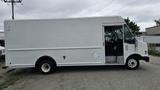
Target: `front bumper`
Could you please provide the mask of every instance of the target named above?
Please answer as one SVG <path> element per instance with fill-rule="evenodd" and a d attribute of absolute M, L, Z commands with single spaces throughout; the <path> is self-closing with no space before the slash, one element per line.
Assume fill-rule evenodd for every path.
<path fill-rule="evenodd" d="M 141 60 L 145 60 L 143 61 L 149 62 L 149 57 L 147 56 L 143 56 L 139 59 Z"/>

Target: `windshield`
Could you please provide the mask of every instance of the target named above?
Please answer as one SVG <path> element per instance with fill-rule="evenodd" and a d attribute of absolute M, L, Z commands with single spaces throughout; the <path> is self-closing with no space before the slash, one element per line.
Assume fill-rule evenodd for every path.
<path fill-rule="evenodd" d="M 124 25 L 124 40 L 127 44 L 128 43 L 132 41 L 136 39 L 135 38 L 133 34 L 129 29 L 127 25 Z"/>

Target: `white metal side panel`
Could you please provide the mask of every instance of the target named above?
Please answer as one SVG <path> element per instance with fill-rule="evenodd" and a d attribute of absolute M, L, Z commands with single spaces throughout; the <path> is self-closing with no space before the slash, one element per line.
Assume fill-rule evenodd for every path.
<path fill-rule="evenodd" d="M 9 58 L 8 58 L 12 64 L 11 66 L 18 66 L 22 67 L 27 65 L 28 66 L 34 67 L 35 64 L 37 59 L 41 56 L 46 55 L 48 55 L 54 58 L 55 59 L 58 66 L 73 66 L 80 65 L 78 66 L 84 65 L 88 65 L 86 64 L 90 65 L 99 64 L 104 64 L 104 59 L 102 49 L 100 49 L 96 48 L 98 49 L 78 49 L 74 50 L 70 49 L 71 50 L 44 50 L 40 51 L 42 50 L 28 51 L 10 51 L 8 52 L 9 56 Z M 65 56 L 65 59 L 62 57 Z"/>
<path fill-rule="evenodd" d="M 68 20 L 60 21 L 52 20 L 54 21 L 18 21 L 13 22 L 11 26 L 11 30 L 8 33 L 6 37 L 7 37 L 9 42 L 8 43 L 7 48 L 10 49 L 15 49 L 34 48 L 44 48 L 63 47 L 76 47 L 95 46 L 102 46 L 102 37 L 100 23 L 96 23 L 93 21 L 84 21 L 86 20 L 72 21 Z"/>
<path fill-rule="evenodd" d="M 110 23 L 121 22 L 123 23 L 122 19 L 118 17 L 119 18 L 113 18 L 87 19 L 88 18 L 82 19 L 73 19 L 51 20 L 28 20 L 10 21 L 6 21 L 5 23 L 5 27 L 6 49 L 6 65 L 9 66 L 34 66 L 35 63 L 37 59 L 41 56 L 47 55 L 53 57 L 56 61 L 59 66 L 76 65 L 88 65 L 105 64 L 105 56 L 103 44 L 103 32 L 102 34 L 103 28 L 102 26 L 105 22 L 105 24 Z M 66 59 L 63 58 L 63 56 L 66 56 Z"/>
<path fill-rule="evenodd" d="M 77 64 L 81 65 L 85 63 L 87 64 L 96 63 L 104 63 L 102 45 L 103 44 L 102 39 L 102 35 L 101 24 L 96 23 L 92 21 L 84 21 L 86 20 L 80 21 L 72 21 L 69 20 L 65 21 L 25 21 L 27 22 L 20 21 L 16 22 L 11 22 L 11 24 L 8 28 L 11 30 L 8 30 L 6 34 L 7 40 L 6 44 L 7 48 L 7 65 L 15 66 L 31 66 L 35 65 L 36 60 L 40 57 L 46 55 L 53 57 L 56 61 L 58 65 L 70 65 Z M 95 50 L 93 49 L 97 47 L 101 48 Z M 65 60 L 64 61 L 63 56 L 67 56 Z"/>

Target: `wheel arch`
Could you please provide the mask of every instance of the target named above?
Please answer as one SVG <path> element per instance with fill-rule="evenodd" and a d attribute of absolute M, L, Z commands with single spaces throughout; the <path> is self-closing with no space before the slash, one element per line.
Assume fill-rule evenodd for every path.
<path fill-rule="evenodd" d="M 129 58 L 134 58 L 138 60 L 140 60 L 140 59 L 142 56 L 138 54 L 133 54 L 129 56 L 128 56 L 125 63 L 126 63 Z"/>
<path fill-rule="evenodd" d="M 40 62 L 44 60 L 50 60 L 56 67 L 57 65 L 57 64 L 55 60 L 55 59 L 50 56 L 46 55 L 39 57 L 36 62 L 35 65 L 36 68 L 38 64 L 39 65 Z"/>

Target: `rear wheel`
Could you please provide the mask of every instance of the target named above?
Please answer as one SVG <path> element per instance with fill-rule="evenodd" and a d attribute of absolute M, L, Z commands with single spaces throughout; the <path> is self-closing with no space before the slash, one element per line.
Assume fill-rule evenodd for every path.
<path fill-rule="evenodd" d="M 52 73 L 55 69 L 56 67 L 54 63 L 49 60 L 44 60 L 40 62 L 37 66 L 37 68 L 41 73 L 46 74 Z"/>
<path fill-rule="evenodd" d="M 139 65 L 139 60 L 134 58 L 129 58 L 128 60 L 127 58 L 126 67 L 131 70 L 135 70 L 138 69 Z"/>

